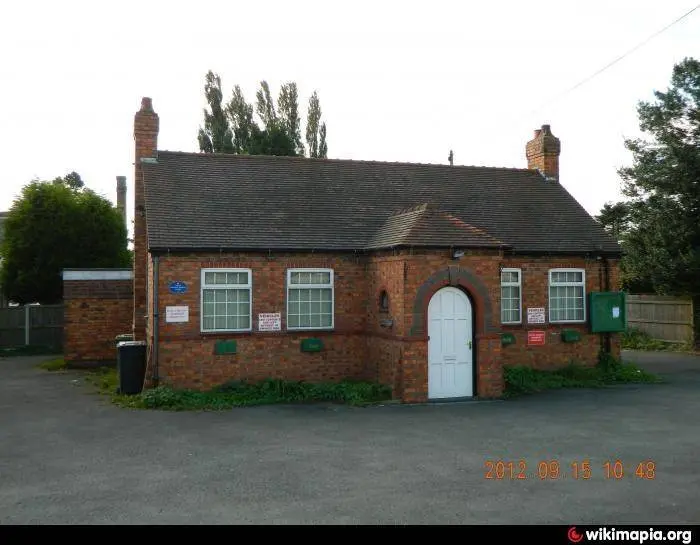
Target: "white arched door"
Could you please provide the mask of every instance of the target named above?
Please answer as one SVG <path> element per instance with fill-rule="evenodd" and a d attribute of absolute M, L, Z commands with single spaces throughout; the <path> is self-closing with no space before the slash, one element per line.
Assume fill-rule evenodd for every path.
<path fill-rule="evenodd" d="M 428 397 L 431 399 L 469 397 L 473 396 L 472 306 L 466 294 L 454 287 L 445 287 L 436 292 L 431 298 L 428 308 Z"/>

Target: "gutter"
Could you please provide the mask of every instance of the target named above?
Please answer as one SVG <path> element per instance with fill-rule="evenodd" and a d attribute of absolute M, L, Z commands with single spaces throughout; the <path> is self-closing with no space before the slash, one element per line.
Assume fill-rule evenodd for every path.
<path fill-rule="evenodd" d="M 159 292 L 159 256 L 153 254 L 153 260 L 153 328 L 153 374 L 152 376 L 154 387 L 158 387 L 159 377 L 158 355 L 159 339 L 159 300 L 158 296 Z"/>

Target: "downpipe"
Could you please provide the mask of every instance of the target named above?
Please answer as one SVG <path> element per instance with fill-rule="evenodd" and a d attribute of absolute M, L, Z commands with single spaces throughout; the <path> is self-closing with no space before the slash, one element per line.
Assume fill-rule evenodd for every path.
<path fill-rule="evenodd" d="M 155 255 L 153 258 L 153 339 L 153 373 L 152 378 L 154 387 L 158 387 L 159 377 L 158 353 L 159 341 L 159 273 L 159 256 Z"/>

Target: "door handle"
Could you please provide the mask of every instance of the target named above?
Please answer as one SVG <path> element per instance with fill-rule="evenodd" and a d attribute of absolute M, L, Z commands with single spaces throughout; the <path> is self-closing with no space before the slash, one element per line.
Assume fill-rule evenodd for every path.
<path fill-rule="evenodd" d="M 472 347 L 472 342 L 473 341 L 469 340 L 467 342 L 467 346 L 471 351 Z"/>

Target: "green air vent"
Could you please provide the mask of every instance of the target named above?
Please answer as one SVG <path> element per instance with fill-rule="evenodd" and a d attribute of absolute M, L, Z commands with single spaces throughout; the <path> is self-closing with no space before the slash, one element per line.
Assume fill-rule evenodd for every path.
<path fill-rule="evenodd" d="M 236 354 L 237 350 L 237 342 L 234 340 L 223 340 L 215 342 L 214 353 L 216 355 Z"/>
<path fill-rule="evenodd" d="M 514 334 L 510 333 L 503 333 L 501 336 L 501 342 L 502 346 L 507 346 L 511 344 L 515 344 L 516 340 Z"/>
<path fill-rule="evenodd" d="M 590 301 L 589 308 L 591 332 L 595 333 L 606 332 L 621 332 L 626 330 L 626 317 L 625 292 L 594 292 L 590 294 Z"/>
<path fill-rule="evenodd" d="M 579 342 L 581 339 L 581 335 L 580 331 L 572 329 L 564 329 L 561 333 L 561 337 L 563 342 L 571 343 L 574 342 Z"/>
<path fill-rule="evenodd" d="M 301 340 L 301 352 L 320 352 L 323 348 L 323 343 L 321 339 L 315 338 L 309 338 Z"/>

